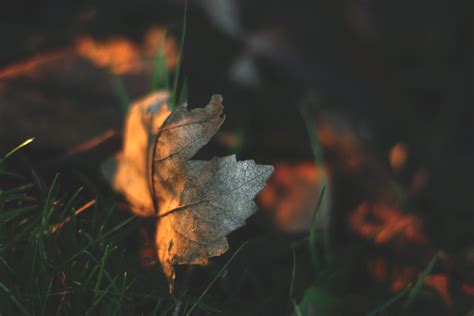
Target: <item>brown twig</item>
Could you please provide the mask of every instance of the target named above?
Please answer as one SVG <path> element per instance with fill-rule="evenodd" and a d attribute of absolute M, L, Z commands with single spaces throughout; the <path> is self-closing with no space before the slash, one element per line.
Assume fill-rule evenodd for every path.
<path fill-rule="evenodd" d="M 59 223 L 52 225 L 50 230 L 52 234 L 56 233 L 62 226 L 71 220 L 71 216 L 69 216 Z M 95 199 L 88 202 L 74 212 L 75 216 L 77 216 L 92 206 L 96 203 L 96 200 Z"/>
<path fill-rule="evenodd" d="M 89 151 L 94 148 L 103 143 L 117 134 L 117 132 L 115 129 L 111 128 L 100 134 L 90 139 L 67 150 L 64 156 L 67 157 L 83 153 Z"/>

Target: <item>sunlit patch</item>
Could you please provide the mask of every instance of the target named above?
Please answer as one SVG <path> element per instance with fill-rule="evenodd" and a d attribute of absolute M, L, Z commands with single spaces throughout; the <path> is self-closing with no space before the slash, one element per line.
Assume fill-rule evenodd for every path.
<path fill-rule="evenodd" d="M 439 274 L 431 274 L 433 275 L 429 275 L 425 281 L 425 286 L 432 289 L 436 291 L 436 293 L 440 296 L 444 303 L 448 305 L 452 305 L 453 301 L 450 293 L 449 292 L 449 279 L 447 275 Z"/>
<path fill-rule="evenodd" d="M 159 50 L 163 50 L 166 56 L 167 68 L 173 68 L 177 62 L 177 49 L 175 43 L 172 37 L 163 42 L 164 30 L 161 28 L 152 27 L 147 33 L 143 45 L 138 45 L 124 38 L 113 38 L 102 41 L 98 41 L 88 36 L 84 36 L 77 39 L 75 45 L 75 51 L 83 57 L 91 61 L 97 66 L 101 68 L 109 68 L 113 73 L 121 75 L 126 74 L 137 74 L 152 68 L 153 59 Z M 161 46 L 164 42 L 164 47 Z"/>
<path fill-rule="evenodd" d="M 408 150 L 407 146 L 401 143 L 396 143 L 391 149 L 389 153 L 389 161 L 391 168 L 395 171 L 402 169 L 405 165 L 407 161 L 408 157 Z"/>
<path fill-rule="evenodd" d="M 274 174 L 266 188 L 260 193 L 259 198 L 260 205 L 268 211 L 277 228 L 287 232 L 302 232 L 308 230 L 311 222 L 311 218 L 317 204 L 321 188 L 321 177 L 326 177 L 326 171 L 324 167 L 318 167 L 312 162 L 304 162 L 297 164 L 280 163 L 276 164 Z M 321 228 L 325 225 L 323 215 L 327 213 L 328 201 L 323 199 L 322 207 L 318 213 L 321 217 L 317 217 L 317 225 Z"/>
<path fill-rule="evenodd" d="M 422 223 L 420 219 L 413 215 L 409 214 L 404 214 L 398 210 L 389 205 L 383 204 L 376 204 L 364 202 L 350 215 L 348 221 L 350 229 L 358 235 L 365 238 L 372 238 L 376 244 L 386 244 L 390 242 L 403 240 L 419 244 L 427 244 L 427 239 L 422 229 Z"/>
<path fill-rule="evenodd" d="M 59 50 L 38 54 L 0 70 L 0 79 L 12 78 L 20 76 L 33 77 L 41 75 L 41 66 L 46 65 L 52 62 L 69 56 L 78 55 L 90 61 L 99 68 L 106 68 L 118 75 L 148 73 L 152 71 L 155 57 L 158 51 L 163 50 L 166 57 L 166 65 L 169 70 L 176 66 L 178 59 L 178 51 L 176 42 L 174 38 L 169 35 L 164 41 L 165 29 L 158 27 L 151 27 L 147 32 L 142 43 L 138 44 L 126 38 L 121 37 L 117 37 L 100 40 L 95 39 L 87 35 L 80 36 L 75 41 L 74 45 L 68 49 Z"/>
<path fill-rule="evenodd" d="M 90 60 L 99 67 L 109 67 L 115 74 L 136 73 L 142 71 L 142 65 L 139 60 L 139 50 L 134 44 L 127 40 L 118 38 L 116 39 L 111 39 L 104 42 L 97 42 L 91 37 L 87 36 L 79 38 L 76 42 L 75 49 L 80 55 Z"/>

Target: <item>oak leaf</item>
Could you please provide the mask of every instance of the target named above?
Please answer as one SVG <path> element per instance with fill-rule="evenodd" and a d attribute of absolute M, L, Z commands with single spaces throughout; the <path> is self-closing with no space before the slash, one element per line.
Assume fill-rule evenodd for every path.
<path fill-rule="evenodd" d="M 166 103 L 168 95 L 162 93 L 153 95 L 135 103 L 131 109 L 126 121 L 123 151 L 115 158 L 114 165 L 109 164 L 107 172 L 115 189 L 123 193 L 132 205 L 132 211 L 139 216 L 157 216 L 157 223 L 155 241 L 159 259 L 172 288 L 175 277 L 174 264 L 207 264 L 210 257 L 218 256 L 229 250 L 226 235 L 245 224 L 245 220 L 258 209 L 253 200 L 273 172 L 273 166 L 255 164 L 253 160 L 237 161 L 235 155 L 212 159 L 208 161 L 189 160 L 213 137 L 224 121 L 222 99 L 221 95 L 213 95 L 208 106 L 188 111 L 186 103 L 171 112 Z"/>

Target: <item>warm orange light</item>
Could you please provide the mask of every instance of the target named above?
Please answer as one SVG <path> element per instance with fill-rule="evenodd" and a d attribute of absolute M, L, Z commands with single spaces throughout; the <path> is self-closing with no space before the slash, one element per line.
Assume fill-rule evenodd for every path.
<path fill-rule="evenodd" d="M 75 47 L 76 52 L 84 58 L 88 59 L 101 68 L 110 68 L 115 74 L 136 73 L 142 71 L 142 65 L 139 60 L 139 49 L 129 41 L 124 39 L 113 39 L 102 42 L 98 42 L 88 36 L 79 38 L 76 42 Z"/>
<path fill-rule="evenodd" d="M 401 143 L 398 143 L 391 148 L 389 155 L 389 163 L 393 170 L 397 171 L 403 168 L 405 165 L 407 161 L 408 157 L 408 150 L 407 146 Z"/>
<path fill-rule="evenodd" d="M 22 76 L 34 77 L 41 74 L 41 67 L 59 59 L 77 55 L 90 61 L 99 68 L 106 68 L 118 75 L 130 74 L 147 73 L 153 71 L 153 66 L 156 54 L 162 48 L 166 57 L 166 65 L 169 70 L 176 66 L 179 54 L 175 39 L 170 36 L 163 42 L 163 37 L 165 33 L 164 29 L 159 27 L 152 27 L 147 32 L 142 44 L 135 43 L 126 38 L 120 37 L 111 38 L 103 40 L 97 40 L 87 35 L 79 37 L 71 48 L 38 54 L 26 60 L 17 63 L 0 70 L 0 79 Z"/>
<path fill-rule="evenodd" d="M 398 210 L 386 204 L 374 204 L 363 202 L 350 216 L 348 222 L 351 230 L 360 236 L 367 238 L 374 238 L 375 243 L 380 244 L 385 244 L 395 240 L 404 240 L 421 244 L 425 244 L 427 239 L 422 229 L 422 223 L 420 219 L 413 215 L 409 214 L 403 214 Z"/>
<path fill-rule="evenodd" d="M 278 228 L 287 232 L 300 232 L 307 231 L 310 225 L 313 212 L 317 204 L 321 188 L 321 179 L 325 171 L 324 167 L 316 167 L 315 162 L 303 162 L 298 164 L 276 163 L 274 174 L 266 187 L 259 195 L 259 201 L 262 206 L 269 211 L 273 221 Z M 323 204 L 321 214 L 326 212 L 327 204 Z M 317 223 L 317 225 L 324 225 L 324 223 Z"/>
<path fill-rule="evenodd" d="M 17 63 L 2 69 L 0 69 L 0 79 L 6 79 L 15 77 L 20 76 L 36 77 L 39 66 L 45 64 L 63 56 L 67 54 L 67 50 L 62 50 L 48 53 L 42 53 L 32 57 L 29 59 Z"/>
<path fill-rule="evenodd" d="M 173 38 L 169 37 L 163 43 L 163 36 L 165 36 L 164 29 L 157 27 L 153 27 L 147 32 L 143 45 L 138 45 L 125 38 L 113 38 L 103 41 L 97 41 L 88 36 L 81 37 L 76 41 L 75 48 L 76 52 L 83 57 L 91 61 L 100 68 L 108 68 L 116 74 L 135 74 L 152 69 L 155 56 L 162 48 L 166 58 L 166 64 L 168 69 L 175 67 L 178 59 L 178 54 L 176 44 Z M 164 47 L 160 46 L 164 43 Z"/>
<path fill-rule="evenodd" d="M 432 288 L 432 289 L 436 291 L 438 295 L 442 298 L 443 302 L 448 305 L 452 305 L 453 301 L 449 292 L 448 287 L 449 283 L 449 279 L 447 275 L 439 274 L 433 274 L 428 276 L 425 282 L 426 287 Z"/>

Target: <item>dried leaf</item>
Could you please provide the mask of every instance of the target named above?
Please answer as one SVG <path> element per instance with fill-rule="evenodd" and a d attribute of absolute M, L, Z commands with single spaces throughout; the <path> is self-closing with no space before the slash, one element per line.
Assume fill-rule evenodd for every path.
<path fill-rule="evenodd" d="M 150 186 L 149 181 L 150 151 L 153 145 L 149 143 L 153 136 L 157 134 L 159 129 L 170 113 L 166 104 L 170 95 L 165 92 L 150 95 L 136 102 L 130 109 L 125 124 L 123 150 L 115 157 L 105 163 L 102 170 L 105 176 L 112 184 L 114 189 L 122 193 L 130 203 L 134 213 L 144 217 L 156 215 L 153 206 Z"/>
<path fill-rule="evenodd" d="M 220 255 L 229 250 L 226 235 L 245 224 L 245 220 L 258 209 L 253 200 L 273 171 L 273 166 L 258 165 L 253 161 L 237 161 L 235 155 L 204 161 L 190 160 L 215 134 L 224 121 L 222 97 L 216 94 L 206 107 L 188 111 L 186 104 L 181 106 L 171 113 L 163 100 L 164 95 L 159 96 L 153 95 L 134 105 L 127 119 L 123 152 L 116 159 L 115 171 L 109 168 L 108 173 L 115 189 L 123 193 L 131 203 L 136 214 L 142 216 L 154 216 L 158 217 L 155 240 L 159 259 L 172 287 L 175 276 L 174 264 L 207 264 L 208 258 Z"/>

